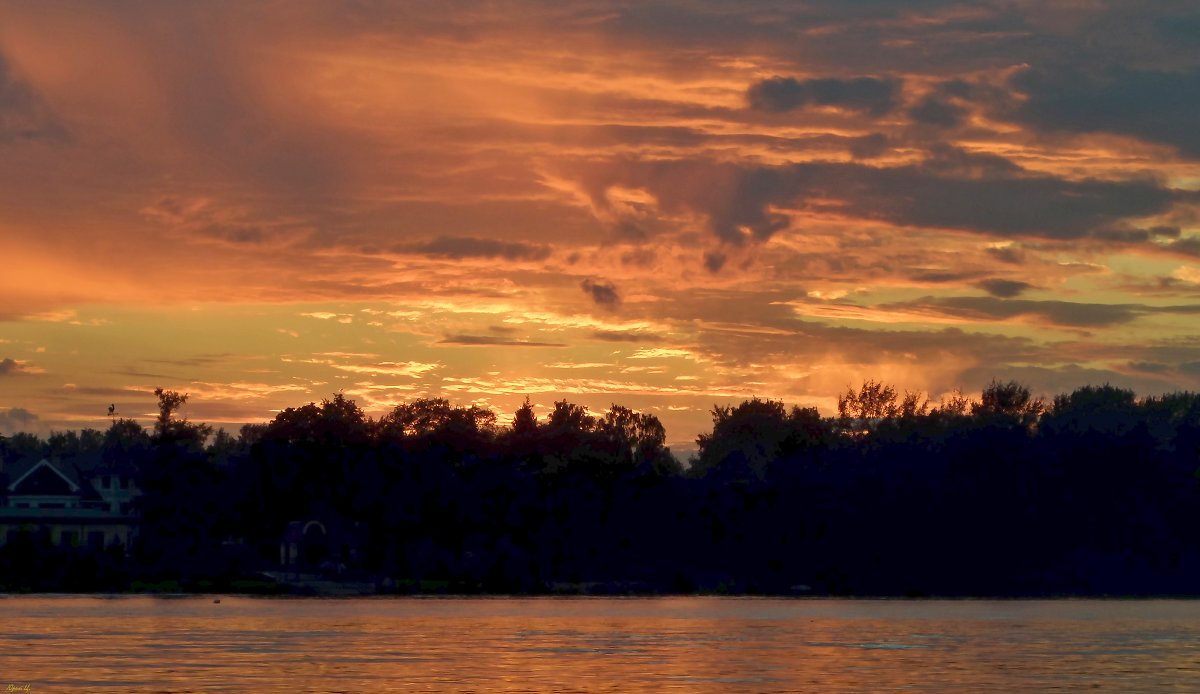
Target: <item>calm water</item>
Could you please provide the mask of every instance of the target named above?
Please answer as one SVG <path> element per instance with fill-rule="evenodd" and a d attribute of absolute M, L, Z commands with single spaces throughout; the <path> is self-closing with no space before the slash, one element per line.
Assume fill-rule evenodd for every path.
<path fill-rule="evenodd" d="M 35 692 L 380 692 L 388 691 L 529 692 L 1036 691 L 1200 691 L 1200 601 L 852 601 L 691 598 L 641 599 L 259 599 L 222 596 L 219 605 L 210 598 L 0 597 L 0 692 L 13 685 Z"/>

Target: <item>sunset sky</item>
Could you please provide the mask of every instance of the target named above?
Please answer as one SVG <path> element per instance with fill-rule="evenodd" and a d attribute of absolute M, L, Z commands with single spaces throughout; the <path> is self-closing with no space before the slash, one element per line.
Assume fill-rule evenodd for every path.
<path fill-rule="evenodd" d="M 231 429 L 342 391 L 376 417 L 398 402 L 428 396 L 491 406 L 506 420 L 527 394 L 542 412 L 563 397 L 599 409 L 618 403 L 657 414 L 678 451 L 711 426 L 711 407 L 759 395 L 834 412 L 837 392 L 870 377 L 939 397 L 957 386 L 974 393 L 993 378 L 1017 378 L 1042 395 L 1107 381 L 1148 395 L 1200 386 L 1200 6 L 1193 2 L 863 0 L 618 2 L 30 2 L 0 3 L 0 433 L 107 426 L 106 407 L 148 422 L 157 385 L 191 394 L 185 416 Z"/>

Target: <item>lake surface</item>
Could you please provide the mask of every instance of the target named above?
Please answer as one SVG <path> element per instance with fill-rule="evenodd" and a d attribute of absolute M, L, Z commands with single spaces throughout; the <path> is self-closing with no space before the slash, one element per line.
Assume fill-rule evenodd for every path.
<path fill-rule="evenodd" d="M 12 687 L 33 692 L 517 692 L 1050 691 L 1200 691 L 1200 601 L 922 601 L 683 598 L 641 599 L 421 599 L 281 599 L 218 596 L 169 598 L 136 597 L 0 596 L 0 692 Z"/>

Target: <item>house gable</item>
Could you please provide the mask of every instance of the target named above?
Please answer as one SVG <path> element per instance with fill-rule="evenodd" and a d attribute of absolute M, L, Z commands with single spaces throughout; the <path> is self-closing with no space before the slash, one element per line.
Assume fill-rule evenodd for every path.
<path fill-rule="evenodd" d="M 80 487 L 55 466 L 46 459 L 43 459 L 7 487 L 10 495 L 72 495 L 79 493 Z"/>

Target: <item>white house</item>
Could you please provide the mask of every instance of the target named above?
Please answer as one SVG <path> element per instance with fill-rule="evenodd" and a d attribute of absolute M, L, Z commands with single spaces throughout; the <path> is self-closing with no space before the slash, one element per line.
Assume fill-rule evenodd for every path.
<path fill-rule="evenodd" d="M 75 546 L 86 545 L 98 549 L 117 545 L 128 549 L 136 531 L 136 519 L 131 505 L 139 493 L 133 480 L 132 470 L 120 465 L 93 465 L 85 474 L 76 465 L 43 458 L 35 462 L 27 461 L 10 466 L 7 471 L 10 482 L 3 490 L 4 496 L 0 504 L 0 545 L 13 542 L 23 533 L 44 537 L 54 545 Z"/>

